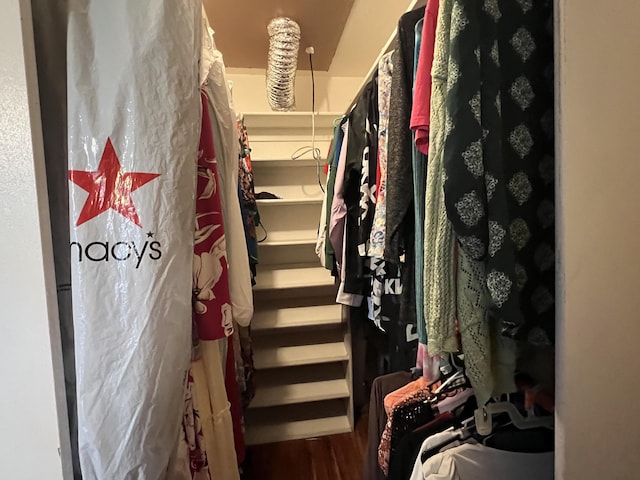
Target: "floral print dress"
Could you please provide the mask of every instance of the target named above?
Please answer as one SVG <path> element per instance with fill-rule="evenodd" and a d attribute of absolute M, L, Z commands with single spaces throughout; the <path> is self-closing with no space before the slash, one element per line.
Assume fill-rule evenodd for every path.
<path fill-rule="evenodd" d="M 214 340 L 230 336 L 233 332 L 232 312 L 228 278 L 228 268 L 221 200 L 218 184 L 218 173 L 207 98 L 203 92 L 202 97 L 203 106 L 202 123 L 198 163 L 196 209 L 196 224 L 193 266 L 193 313 L 198 332 L 198 337 L 202 340 Z"/>

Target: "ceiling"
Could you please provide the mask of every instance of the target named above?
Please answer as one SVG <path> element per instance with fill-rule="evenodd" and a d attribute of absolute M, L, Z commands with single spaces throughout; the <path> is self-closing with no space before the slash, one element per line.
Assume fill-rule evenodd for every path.
<path fill-rule="evenodd" d="M 232 68 L 266 68 L 268 54 L 269 40 L 266 28 L 270 20 L 276 17 L 285 16 L 294 20 L 300 25 L 301 37 L 298 65 L 298 70 L 309 70 L 308 56 L 304 51 L 306 47 L 313 46 L 315 50 L 313 58 L 314 70 L 328 71 L 341 38 L 346 23 L 351 11 L 354 0 L 204 0 L 205 8 L 215 35 L 216 47 L 224 53 L 225 65 Z"/>
<path fill-rule="evenodd" d="M 367 73 L 394 31 L 402 14 L 409 10 L 425 5 L 425 0 L 355 0 L 349 17 L 344 28 L 339 44 L 331 64 L 329 74 L 336 76 L 353 76 L 362 77 Z"/>

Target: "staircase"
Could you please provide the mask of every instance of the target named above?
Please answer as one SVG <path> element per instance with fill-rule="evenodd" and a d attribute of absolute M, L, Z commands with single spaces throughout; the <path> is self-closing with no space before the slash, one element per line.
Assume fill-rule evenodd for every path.
<path fill-rule="evenodd" d="M 310 152 L 295 161 L 290 158 L 299 147 L 311 146 L 311 114 L 302 112 L 244 113 L 249 136 L 256 192 L 269 192 L 281 198 L 257 201 L 262 223 L 268 232 L 267 239 L 259 245 L 260 262 L 254 290 L 255 313 L 252 322 L 252 333 L 256 374 L 256 394 L 246 415 L 246 440 L 249 445 L 320 436 L 351 431 L 353 426 L 350 338 L 342 307 L 335 303 L 336 286 L 328 270 L 321 266 L 314 252 L 323 194 L 319 186 L 316 162 Z M 321 113 L 315 115 L 316 131 L 316 145 L 325 159 L 332 138 L 333 122 L 341 114 Z M 324 187 L 326 177 L 320 164 L 320 179 Z M 258 227 L 258 237 L 262 238 L 264 232 Z"/>

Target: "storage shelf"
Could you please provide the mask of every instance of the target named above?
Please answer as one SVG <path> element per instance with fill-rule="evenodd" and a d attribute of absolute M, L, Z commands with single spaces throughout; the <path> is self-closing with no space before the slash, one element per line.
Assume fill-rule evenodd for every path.
<path fill-rule="evenodd" d="M 257 283 L 253 290 L 283 289 L 313 287 L 326 286 L 334 285 L 334 279 L 328 270 L 320 266 L 305 266 L 307 265 L 295 266 L 293 265 L 289 267 L 285 266 L 280 267 L 268 266 L 264 266 L 260 269 L 256 279 Z"/>
<path fill-rule="evenodd" d="M 341 312 L 341 306 L 337 304 L 328 304 L 330 305 L 309 306 L 273 309 L 260 311 L 256 311 L 252 320 L 252 331 L 258 331 L 274 329 L 338 324 L 342 323 Z"/>
<path fill-rule="evenodd" d="M 260 243 L 260 247 L 267 246 L 305 245 L 315 245 L 317 238 L 316 230 L 290 230 L 288 231 L 277 231 L 269 232 L 266 240 Z"/>
<path fill-rule="evenodd" d="M 259 349 L 257 346 L 254 352 L 254 362 L 256 369 L 260 369 L 279 368 L 291 366 L 328 363 L 348 360 L 349 356 L 344 342 L 332 342 L 334 343 L 288 346 L 276 346 Z"/>
<path fill-rule="evenodd" d="M 251 161 L 254 168 L 281 168 L 279 167 L 288 168 L 307 167 L 316 166 L 316 160 L 308 158 L 292 159 L 274 159 L 260 158 L 256 159 L 252 158 Z M 326 162 L 323 158 L 320 162 L 321 169 L 323 169 Z"/>
<path fill-rule="evenodd" d="M 333 399 L 342 398 L 347 398 L 350 394 L 347 382 L 344 378 L 324 381 L 277 385 L 271 386 L 264 386 L 260 385 L 256 390 L 255 396 L 250 405 L 250 408 L 260 408 Z"/>
<path fill-rule="evenodd" d="M 342 116 L 342 112 L 321 112 L 312 116 L 311 112 L 250 112 L 243 115 L 250 134 L 255 192 L 269 192 L 281 198 L 257 200 L 262 222 L 268 237 L 259 244 L 260 260 L 254 293 L 254 315 L 252 321 L 253 356 L 255 368 L 255 396 L 245 414 L 246 441 L 249 445 L 315 437 L 352 431 L 353 425 L 350 329 L 342 317 L 343 307 L 335 303 L 336 285 L 330 271 L 321 266 L 315 251 L 318 225 L 324 196 L 318 183 L 325 184 L 325 159 L 334 135 L 334 121 Z M 320 172 L 309 148 L 313 140 L 321 153 Z M 312 139 L 312 117 L 315 124 L 315 138 Z M 299 153 L 301 157 L 294 160 L 290 157 Z"/>
<path fill-rule="evenodd" d="M 351 426 L 347 415 L 341 416 L 275 423 L 261 424 L 253 425 L 247 428 L 246 437 L 246 441 L 248 445 L 253 445 L 283 441 L 316 437 L 320 436 L 344 433 L 351 431 Z"/>
<path fill-rule="evenodd" d="M 311 126 L 311 112 L 297 111 L 295 112 L 249 112 L 243 114 L 245 123 L 250 130 L 250 133 L 253 129 L 262 128 L 275 128 L 279 127 L 283 128 L 300 127 L 306 128 Z M 333 121 L 343 116 L 343 112 L 315 112 L 315 118 L 316 128 L 324 128 L 333 127 Z"/>
<path fill-rule="evenodd" d="M 320 197 L 314 198 L 292 198 L 270 199 L 257 199 L 256 201 L 259 206 L 277 206 L 300 205 L 321 205 L 324 197 Z"/>
<path fill-rule="evenodd" d="M 313 174 L 313 180 L 309 183 L 302 183 L 303 180 L 299 180 L 300 183 L 294 184 L 284 185 L 280 183 L 268 183 L 262 182 L 257 189 L 262 192 L 269 192 L 278 196 L 283 200 L 290 200 L 297 201 L 297 199 L 312 200 L 323 202 L 323 193 L 319 186 L 314 169 Z M 312 179 L 304 179 L 308 182 Z"/>
<path fill-rule="evenodd" d="M 300 156 L 300 160 L 315 160 L 310 149 L 312 142 L 310 134 L 308 138 L 299 140 L 288 140 L 284 139 L 278 142 L 258 141 L 254 141 L 252 136 L 251 147 L 252 159 L 259 159 L 255 161 L 268 160 L 278 160 L 289 159 L 293 156 Z M 315 139 L 315 147 L 319 149 L 321 158 L 324 160 L 330 148 L 330 140 Z M 278 128 L 271 131 L 277 132 Z"/>

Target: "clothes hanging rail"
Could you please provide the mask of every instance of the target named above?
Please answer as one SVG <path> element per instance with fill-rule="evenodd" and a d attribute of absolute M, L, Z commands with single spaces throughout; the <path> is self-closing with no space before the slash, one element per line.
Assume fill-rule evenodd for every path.
<path fill-rule="evenodd" d="M 397 37 L 397 24 L 396 26 L 365 76 L 359 88 L 345 112 L 344 116 L 347 116 L 355 106 L 358 98 L 365 87 L 373 77 L 374 73 L 378 67 L 379 62 L 382 57 L 391 50 L 395 40 Z M 406 9 L 405 13 L 416 9 L 426 5 L 426 0 L 412 0 Z"/>

